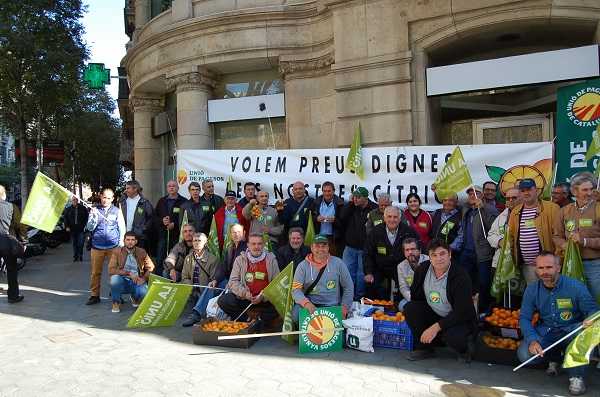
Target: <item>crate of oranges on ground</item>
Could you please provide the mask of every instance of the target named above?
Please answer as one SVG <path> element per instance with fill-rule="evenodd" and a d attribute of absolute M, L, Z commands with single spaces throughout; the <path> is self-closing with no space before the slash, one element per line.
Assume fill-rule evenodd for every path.
<path fill-rule="evenodd" d="M 361 298 L 361 303 L 374 306 L 377 307 L 381 307 L 385 310 L 387 311 L 391 311 L 396 310 L 396 308 L 393 301 L 389 300 L 381 300 L 377 299 Z"/>
<path fill-rule="evenodd" d="M 213 318 L 209 318 L 203 320 L 194 326 L 192 332 L 194 344 L 241 348 L 249 348 L 258 338 L 237 339 L 229 340 L 218 340 L 218 336 L 233 335 L 240 335 L 258 333 L 260 330 L 260 321 L 254 320 L 250 322 L 238 322 L 219 320 Z"/>
<path fill-rule="evenodd" d="M 492 313 L 484 319 L 488 329 L 492 334 L 506 338 L 521 339 L 522 335 L 519 323 L 520 310 L 514 310 L 496 307 L 492 309 Z M 532 324 L 536 324 L 539 318 L 539 314 L 535 312 Z"/>
<path fill-rule="evenodd" d="M 489 363 L 504 365 L 517 365 L 518 361 L 516 351 L 522 341 L 510 338 L 505 338 L 493 335 L 488 332 L 483 332 L 478 335 L 476 346 L 476 353 L 474 359 L 478 361 Z"/>
<path fill-rule="evenodd" d="M 412 350 L 413 344 L 412 334 L 405 320 L 404 315 L 400 312 L 389 312 L 377 311 L 372 314 L 374 329 L 374 336 L 373 343 L 374 347 L 390 348 L 404 350 Z"/>

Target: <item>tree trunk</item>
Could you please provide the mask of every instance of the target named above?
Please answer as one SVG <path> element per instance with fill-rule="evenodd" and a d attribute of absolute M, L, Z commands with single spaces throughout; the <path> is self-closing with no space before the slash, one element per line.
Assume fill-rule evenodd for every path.
<path fill-rule="evenodd" d="M 23 210 L 25 206 L 28 196 L 28 189 L 27 166 L 27 156 L 26 127 L 25 121 L 22 117 L 21 122 L 21 127 L 19 139 L 20 155 L 20 161 L 21 183 L 21 209 Z"/>

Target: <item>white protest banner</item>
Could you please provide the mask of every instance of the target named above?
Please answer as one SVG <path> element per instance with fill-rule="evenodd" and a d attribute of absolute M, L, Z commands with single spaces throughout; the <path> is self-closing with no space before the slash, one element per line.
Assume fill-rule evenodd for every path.
<path fill-rule="evenodd" d="M 416 192 L 422 197 L 423 209 L 432 210 L 440 207 L 430 187 L 456 146 L 410 146 L 406 147 L 362 147 L 365 177 L 362 181 L 345 167 L 348 149 L 234 150 L 177 150 L 177 179 L 180 186 L 180 194 L 190 197 L 187 188 L 190 182 L 213 179 L 215 187 L 215 193 L 224 195 L 228 176 L 232 177 L 238 197 L 243 197 L 243 183 L 248 182 L 258 183 L 259 189 L 269 191 L 271 202 L 290 197 L 292 184 L 298 180 L 304 182 L 310 197 L 321 195 L 320 189 L 323 182 L 330 181 L 335 185 L 336 193 L 347 201 L 356 186 L 363 186 L 367 188 L 373 201 L 381 193 L 389 193 L 395 203 L 404 205 L 407 193 Z M 460 146 L 474 183 L 480 185 L 487 181 L 499 182 L 502 188 L 512 187 L 517 180 L 527 177 L 540 181 L 549 180 L 552 170 L 552 144 L 548 141 L 535 143 L 499 144 Z"/>

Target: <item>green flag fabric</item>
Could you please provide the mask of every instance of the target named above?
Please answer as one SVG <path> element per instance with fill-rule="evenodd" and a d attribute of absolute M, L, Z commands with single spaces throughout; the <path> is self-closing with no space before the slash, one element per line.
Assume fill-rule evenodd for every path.
<path fill-rule="evenodd" d="M 435 193 L 440 200 L 447 198 L 464 190 L 473 184 L 472 179 L 460 148 L 457 146 L 448 160 L 441 172 L 439 173 L 434 182 L 436 188 Z"/>
<path fill-rule="evenodd" d="M 222 251 L 222 257 L 225 257 L 225 254 L 230 246 L 234 243 L 233 242 L 231 238 L 231 233 L 230 235 L 231 227 L 233 225 L 229 225 L 228 230 L 226 234 L 226 236 L 224 236 L 224 243 Z"/>
<path fill-rule="evenodd" d="M 490 293 L 499 302 L 506 292 L 510 293 L 508 284 L 510 280 L 515 279 L 519 277 L 519 273 L 515 265 L 511 252 L 510 245 L 509 228 L 505 226 L 504 236 L 502 241 L 502 245 L 499 258 L 498 259 L 497 266 L 491 286 Z"/>
<path fill-rule="evenodd" d="M 221 252 L 219 242 L 217 229 L 216 222 L 214 215 L 213 216 L 207 243 L 207 248 L 209 252 L 216 256 L 219 261 L 221 260 Z"/>
<path fill-rule="evenodd" d="M 265 232 L 264 231 L 262 236 L 263 238 L 264 248 L 269 252 L 273 253 L 273 249 L 271 240 L 269 234 Z"/>
<path fill-rule="evenodd" d="M 590 361 L 590 357 L 594 347 L 600 345 L 600 310 L 588 318 L 593 321 L 592 325 L 581 332 L 570 342 L 565 352 L 563 368 L 571 368 L 584 365 L 588 365 Z"/>
<path fill-rule="evenodd" d="M 164 283 L 160 281 L 155 281 L 150 285 L 146 295 L 140 305 L 128 321 L 127 328 L 147 328 L 172 326 L 176 322 L 184 308 L 191 293 L 193 288 L 190 284 Z"/>
<path fill-rule="evenodd" d="M 173 281 L 167 278 L 162 277 L 152 273 L 149 275 L 148 286 L 149 288 L 155 281 L 166 283 L 173 283 Z"/>
<path fill-rule="evenodd" d="M 595 156 L 599 154 L 600 154 L 600 123 L 596 128 L 592 135 L 592 139 L 589 147 L 586 153 L 585 160 L 586 162 L 593 158 Z"/>
<path fill-rule="evenodd" d="M 308 219 L 306 232 L 305 234 L 304 245 L 310 247 L 314 239 L 315 235 L 315 229 L 314 224 L 312 218 L 312 212 L 309 212 L 309 216 Z"/>
<path fill-rule="evenodd" d="M 187 210 L 183 210 L 184 213 L 183 218 L 181 223 L 179 239 L 179 242 L 183 241 L 183 228 L 188 222 Z"/>
<path fill-rule="evenodd" d="M 69 199 L 72 195 L 69 191 L 42 173 L 38 172 L 35 179 L 20 222 L 49 233 L 52 233 Z"/>
<path fill-rule="evenodd" d="M 541 196 L 542 200 L 546 200 L 550 201 L 552 196 L 551 195 L 557 172 L 558 163 L 556 163 L 552 171 L 553 171 L 548 181 L 547 181 Z"/>
<path fill-rule="evenodd" d="M 232 176 L 230 174 L 227 179 L 226 187 L 226 191 L 234 191 L 234 181 Z"/>
<path fill-rule="evenodd" d="M 583 272 L 583 265 L 581 256 L 579 248 L 573 240 L 569 238 L 566 250 L 561 273 L 566 276 L 573 278 L 585 283 L 585 280 Z"/>
<path fill-rule="evenodd" d="M 293 323 L 291 314 L 293 305 L 293 301 L 291 295 L 293 276 L 293 262 L 290 262 L 282 272 L 277 275 L 262 292 L 265 297 L 271 302 L 277 311 L 284 320 L 282 331 L 284 332 L 293 330 Z M 281 336 L 287 343 L 293 343 L 294 339 L 292 335 Z"/>
<path fill-rule="evenodd" d="M 350 171 L 354 171 L 358 177 L 362 180 L 364 179 L 364 167 L 362 161 L 361 129 L 361 125 L 359 123 L 356 131 L 347 157 L 346 166 Z"/>

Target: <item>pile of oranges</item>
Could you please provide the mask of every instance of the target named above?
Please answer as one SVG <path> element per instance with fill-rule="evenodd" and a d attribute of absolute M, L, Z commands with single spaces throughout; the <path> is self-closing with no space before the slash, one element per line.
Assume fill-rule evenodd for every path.
<path fill-rule="evenodd" d="M 394 315 L 388 315 L 386 314 L 382 311 L 376 311 L 372 316 L 374 320 L 387 321 L 397 322 L 401 322 L 405 321 L 405 318 L 402 312 L 398 312 Z"/>
<path fill-rule="evenodd" d="M 207 332 L 220 332 L 224 333 L 235 334 L 244 329 L 248 328 L 249 324 L 244 322 L 222 321 L 212 321 L 202 325 L 202 329 Z"/>
<path fill-rule="evenodd" d="M 482 338 L 485 344 L 493 348 L 507 349 L 510 350 L 517 350 L 521 342 L 513 339 L 507 338 L 497 337 L 488 335 L 484 335 Z"/>
<path fill-rule="evenodd" d="M 497 308 L 497 307 L 493 309 L 491 316 L 485 317 L 485 321 L 494 326 L 510 328 L 516 329 L 520 328 L 519 323 L 520 310 L 516 310 L 512 311 L 509 309 Z M 538 322 L 539 318 L 539 313 L 535 312 L 532 321 L 532 325 L 534 325 Z"/>
<path fill-rule="evenodd" d="M 371 305 L 380 306 L 394 306 L 394 302 L 392 301 L 387 300 L 383 300 L 364 298 L 364 303 Z"/>
<path fill-rule="evenodd" d="M 485 317 L 485 321 L 489 323 L 494 326 L 502 327 L 515 328 L 519 328 L 519 320 L 520 310 L 511 311 L 510 309 L 505 309 L 497 307 L 493 309 L 491 316 Z"/>
<path fill-rule="evenodd" d="M 252 208 L 251 213 L 252 218 L 257 219 L 259 219 L 262 215 L 262 210 L 258 205 L 254 205 Z"/>

